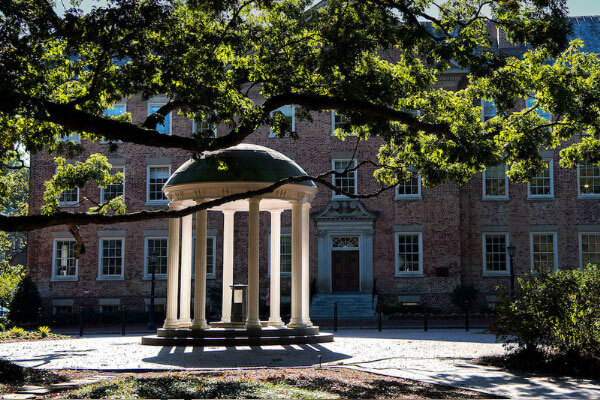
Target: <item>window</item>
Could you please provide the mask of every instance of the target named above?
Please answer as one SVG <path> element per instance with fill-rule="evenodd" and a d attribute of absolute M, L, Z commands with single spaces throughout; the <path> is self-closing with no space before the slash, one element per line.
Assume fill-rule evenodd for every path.
<path fill-rule="evenodd" d="M 125 113 L 126 111 L 126 105 L 124 104 L 115 104 L 110 107 L 106 108 L 105 112 L 104 113 L 105 116 L 114 118 L 119 116 Z M 110 142 L 104 138 L 99 142 L 104 144 Z M 119 140 L 117 141 L 113 141 L 111 142 L 117 143 L 121 143 L 123 142 Z"/>
<path fill-rule="evenodd" d="M 578 193 L 580 198 L 593 197 L 600 197 L 600 166 L 589 163 L 583 163 L 578 165 Z"/>
<path fill-rule="evenodd" d="M 494 117 L 497 115 L 497 110 L 493 101 L 490 101 L 482 100 L 481 109 L 482 107 L 482 121 L 485 122 Z"/>
<path fill-rule="evenodd" d="M 359 236 L 334 236 L 331 238 L 332 242 L 332 248 L 337 249 L 352 249 L 359 248 Z"/>
<path fill-rule="evenodd" d="M 119 312 L 119 305 L 101 305 L 100 308 L 101 313 L 115 313 Z"/>
<path fill-rule="evenodd" d="M 498 165 L 496 166 L 488 166 L 483 173 L 483 199 L 508 199 L 508 178 L 506 174 L 507 165 Z"/>
<path fill-rule="evenodd" d="M 421 176 L 414 173 L 411 177 L 406 180 L 399 182 L 395 189 L 396 193 L 395 195 L 396 199 L 421 199 Z"/>
<path fill-rule="evenodd" d="M 216 238 L 213 236 L 207 236 L 207 254 L 206 256 L 207 260 L 206 269 L 208 277 L 214 278 L 216 274 L 216 261 L 215 257 L 216 251 Z M 195 234 L 192 246 L 192 277 L 196 276 L 195 275 L 195 255 L 196 245 Z"/>
<path fill-rule="evenodd" d="M 580 233 L 579 237 L 580 253 L 580 264 L 583 268 L 589 264 L 595 264 L 600 266 L 600 232 L 596 233 Z"/>
<path fill-rule="evenodd" d="M 556 247 L 557 249 L 556 236 L 556 232 L 543 232 L 541 233 L 531 233 L 531 270 L 539 272 L 549 272 L 557 269 L 558 265 Z"/>
<path fill-rule="evenodd" d="M 554 193 L 553 186 L 554 188 L 553 177 L 553 160 L 546 160 L 548 167 L 545 168 L 543 172 L 532 179 L 531 182 L 528 182 L 528 198 L 550 198 L 554 197 Z"/>
<path fill-rule="evenodd" d="M 77 273 L 78 261 L 75 257 L 75 240 L 71 239 L 60 239 L 54 241 L 53 256 L 53 261 L 52 280 L 77 280 Z"/>
<path fill-rule="evenodd" d="M 54 305 L 53 308 L 54 314 L 66 314 L 73 313 L 73 306 L 69 305 Z"/>
<path fill-rule="evenodd" d="M 60 140 L 63 142 L 69 142 L 79 143 L 81 142 L 80 135 L 76 133 L 74 133 L 69 136 L 63 137 L 62 136 Z"/>
<path fill-rule="evenodd" d="M 291 127 L 291 132 L 289 131 L 284 133 L 284 136 L 290 136 L 292 132 L 295 132 L 295 107 L 292 105 L 285 105 L 271 112 L 271 118 L 273 118 L 277 112 L 282 113 L 287 121 L 287 125 Z M 275 133 L 271 127 L 270 131 L 269 136 L 274 137 Z"/>
<path fill-rule="evenodd" d="M 508 233 L 484 233 L 482 242 L 483 250 L 483 268 L 484 275 L 502 275 L 510 273 L 509 266 L 510 261 L 506 249 L 508 242 Z"/>
<path fill-rule="evenodd" d="M 71 206 L 78 206 L 78 204 L 79 188 L 75 188 L 73 189 L 69 189 L 65 190 L 60 194 L 59 199 L 59 205 L 60 207 Z"/>
<path fill-rule="evenodd" d="M 349 119 L 343 115 L 339 114 L 334 110 L 332 112 L 331 110 L 332 124 L 332 128 L 331 135 L 335 135 L 335 131 L 338 129 L 349 131 L 350 129 Z"/>
<path fill-rule="evenodd" d="M 422 237 L 421 233 L 396 233 L 395 239 L 396 257 L 396 276 L 409 275 L 422 275 L 423 271 L 422 264 Z"/>
<path fill-rule="evenodd" d="M 162 190 L 170 175 L 170 166 L 164 165 L 158 166 L 147 166 L 147 203 L 158 204 L 164 204 L 168 202 L 168 200 L 165 196 Z"/>
<path fill-rule="evenodd" d="M 353 170 L 344 172 L 347 168 L 350 169 L 355 168 L 357 164 L 356 160 L 332 160 L 332 169 L 340 174 L 332 174 L 332 180 L 335 187 L 350 194 L 357 194 L 357 187 L 356 170 Z M 347 198 L 347 196 L 333 191 L 333 198 Z"/>
<path fill-rule="evenodd" d="M 194 120 L 192 122 L 192 132 L 194 133 L 198 133 L 202 136 L 207 137 L 217 137 L 217 126 L 213 125 L 209 125 L 205 120 L 203 120 L 198 123 Z"/>
<path fill-rule="evenodd" d="M 125 175 L 124 167 L 120 166 L 114 166 L 111 172 L 113 175 L 120 172 L 123 173 L 123 179 L 122 183 L 109 185 L 105 188 L 100 188 L 100 198 L 102 203 L 105 203 L 119 196 L 123 196 L 123 202 L 124 200 L 124 193 Z"/>
<path fill-rule="evenodd" d="M 164 118 L 163 124 L 157 124 L 156 129 L 159 133 L 164 134 L 171 135 L 171 113 L 168 113 Z M 148 103 L 148 116 L 149 116 L 157 112 L 164 104 L 156 104 Z"/>
<path fill-rule="evenodd" d="M 153 237 L 151 238 L 146 238 L 145 249 L 145 268 L 144 275 L 149 278 L 152 274 L 152 266 L 150 263 L 150 255 L 155 254 L 157 258 L 155 266 L 155 275 L 163 278 L 167 276 L 168 254 L 168 239 L 165 237 Z"/>
<path fill-rule="evenodd" d="M 545 119 L 550 121 L 551 119 L 551 114 L 549 111 L 538 108 L 537 110 L 537 114 L 541 117 Z M 533 98 L 534 97 L 528 97 L 526 101 L 526 106 L 527 108 L 534 107 L 537 103 L 537 99 Z"/>
<path fill-rule="evenodd" d="M 291 274 L 292 254 L 292 242 L 290 234 L 282 234 L 280 238 L 280 243 L 281 241 L 280 248 L 280 273 L 285 274 Z"/>
<path fill-rule="evenodd" d="M 99 255 L 99 279 L 123 279 L 124 249 L 124 238 L 100 238 Z"/>

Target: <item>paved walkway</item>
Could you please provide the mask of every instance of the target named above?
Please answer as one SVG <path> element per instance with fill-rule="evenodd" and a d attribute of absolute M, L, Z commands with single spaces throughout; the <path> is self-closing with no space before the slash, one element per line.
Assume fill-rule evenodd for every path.
<path fill-rule="evenodd" d="M 494 336 L 475 332 L 453 331 L 429 331 L 389 330 L 388 331 L 364 330 L 339 330 L 334 342 L 318 345 L 215 348 L 167 347 L 140 346 L 140 336 L 92 336 L 67 340 L 9 343 L 0 345 L 0 355 L 24 366 L 58 369 L 66 368 L 111 370 L 209 368 L 310 366 L 320 363 L 335 366 L 345 366 L 393 376 L 464 387 L 521 399 L 550 398 L 600 398 L 600 383 L 580 380 L 548 378 L 522 374 L 517 374 L 473 364 L 472 360 L 478 357 L 503 353 L 502 345 L 494 342 Z"/>

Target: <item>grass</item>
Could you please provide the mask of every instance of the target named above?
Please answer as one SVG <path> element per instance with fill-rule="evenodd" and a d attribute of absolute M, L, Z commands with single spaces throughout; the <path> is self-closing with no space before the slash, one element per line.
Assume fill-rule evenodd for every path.
<path fill-rule="evenodd" d="M 0 358 L 0 393 L 10 393 L 20 386 L 27 385 L 49 385 L 55 383 L 63 382 L 67 380 L 66 378 L 58 374 L 52 372 L 30 368 L 21 367 L 6 360 Z"/>
<path fill-rule="evenodd" d="M 13 328 L 9 330 L 4 331 L 0 331 L 0 343 L 16 342 L 21 341 L 53 340 L 60 339 L 67 339 L 71 337 L 63 335 L 51 333 L 49 328 L 43 329 L 48 327 L 40 327 L 37 331 L 33 331 L 25 330 L 21 328 Z"/>

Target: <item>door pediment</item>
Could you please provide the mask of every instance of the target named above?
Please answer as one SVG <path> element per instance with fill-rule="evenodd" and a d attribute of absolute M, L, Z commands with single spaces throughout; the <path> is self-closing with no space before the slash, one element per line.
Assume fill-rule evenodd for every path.
<path fill-rule="evenodd" d="M 314 215 L 313 218 L 317 221 L 329 221 L 352 220 L 374 220 L 378 217 L 378 213 L 367 209 L 359 200 L 338 200 L 334 201 L 331 201 L 326 205 L 324 209 Z"/>

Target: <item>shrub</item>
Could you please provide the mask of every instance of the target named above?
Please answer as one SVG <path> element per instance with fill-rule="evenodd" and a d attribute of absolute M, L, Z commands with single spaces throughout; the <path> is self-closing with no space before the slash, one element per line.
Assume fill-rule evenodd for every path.
<path fill-rule="evenodd" d="M 50 327 L 46 326 L 40 326 L 38 329 L 38 331 L 41 337 L 47 337 L 50 333 L 51 331 Z"/>
<path fill-rule="evenodd" d="M 451 300 L 452 304 L 459 308 L 459 309 L 467 314 L 474 304 L 477 298 L 478 292 L 474 286 L 461 284 L 455 287 L 451 295 Z"/>
<path fill-rule="evenodd" d="M 9 335 L 13 337 L 21 337 L 25 332 L 26 331 L 22 328 L 18 327 L 12 327 L 8 332 Z"/>
<path fill-rule="evenodd" d="M 600 290 L 600 268 L 590 265 L 582 271 L 578 270 L 559 270 L 551 273 L 530 275 L 524 279 L 519 279 L 519 288 L 513 296 L 509 296 L 505 291 L 501 292 L 496 307 L 497 319 L 490 330 L 501 340 L 516 346 L 516 351 L 525 351 L 531 354 L 536 353 L 562 355 L 571 360 L 596 359 L 600 356 Z"/>
<path fill-rule="evenodd" d="M 15 323 L 25 324 L 37 321 L 41 302 L 40 296 L 37 287 L 30 276 L 26 275 L 19 283 L 10 303 L 8 315 L 8 319 Z"/>

